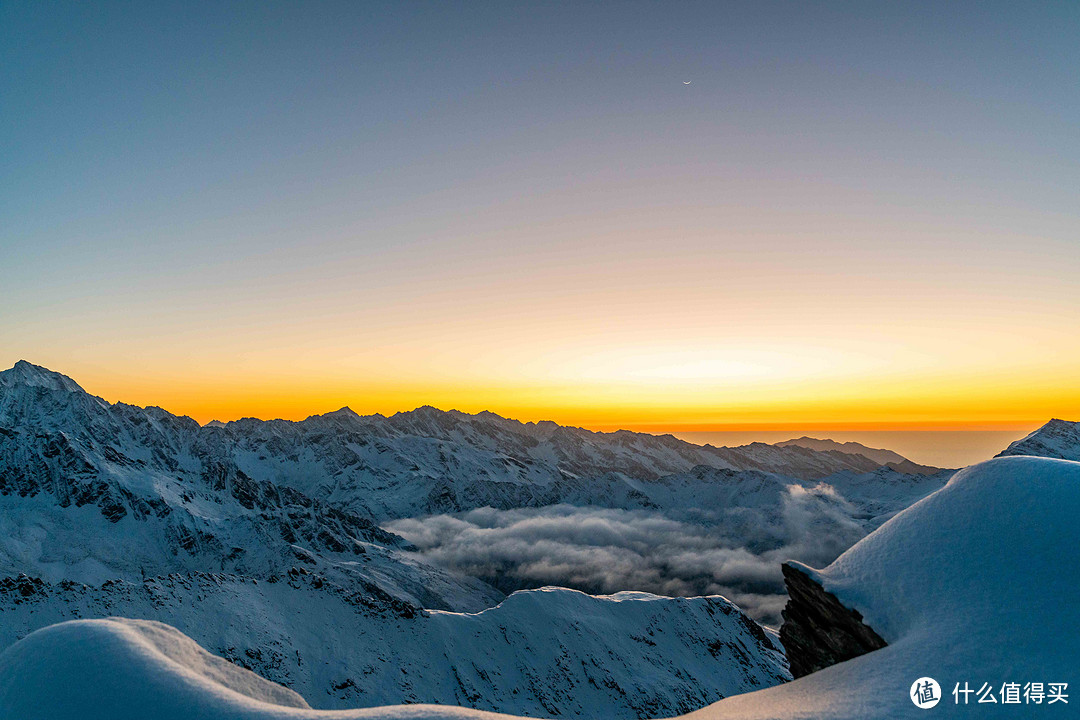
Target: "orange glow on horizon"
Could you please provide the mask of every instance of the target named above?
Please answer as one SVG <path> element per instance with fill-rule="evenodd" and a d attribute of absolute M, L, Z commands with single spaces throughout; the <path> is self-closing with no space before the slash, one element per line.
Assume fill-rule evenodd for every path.
<path fill-rule="evenodd" d="M 70 373 L 86 390 L 109 401 L 162 407 L 175 414 L 189 416 L 201 423 L 249 418 L 298 420 L 348 407 L 362 415 L 390 415 L 425 405 L 471 413 L 487 410 L 525 422 L 546 420 L 601 431 L 624 429 L 655 433 L 682 432 L 846 430 L 1031 430 L 1053 417 L 1080 417 L 1080 389 L 1065 393 L 1054 385 L 1019 387 L 1007 384 L 980 383 L 975 379 L 932 382 L 928 377 L 914 381 L 821 381 L 797 388 L 782 383 L 744 388 L 651 384 L 478 385 L 460 382 L 440 385 L 356 383 L 340 379 L 240 377 L 144 377 Z"/>

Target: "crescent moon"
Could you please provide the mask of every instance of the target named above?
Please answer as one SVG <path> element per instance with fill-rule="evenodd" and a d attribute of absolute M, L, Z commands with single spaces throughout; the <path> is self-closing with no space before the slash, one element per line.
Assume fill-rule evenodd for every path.
<path fill-rule="evenodd" d="M 693 81 L 684 81 L 683 84 L 689 85 Z"/>

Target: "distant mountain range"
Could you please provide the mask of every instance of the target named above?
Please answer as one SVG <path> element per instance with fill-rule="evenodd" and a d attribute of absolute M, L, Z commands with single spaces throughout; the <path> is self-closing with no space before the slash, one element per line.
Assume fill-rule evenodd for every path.
<path fill-rule="evenodd" d="M 813 450 L 820 450 L 824 451 L 833 450 L 867 458 L 881 465 L 889 465 L 895 467 L 910 463 L 915 464 L 897 452 L 875 448 L 869 448 L 861 443 L 839 443 L 835 440 L 821 439 L 803 436 L 790 440 L 786 440 L 776 445 L 783 448 L 795 445 Z M 932 471 L 937 468 L 928 468 Z"/>
<path fill-rule="evenodd" d="M 347 408 L 299 422 L 249 419 L 203 426 L 160 409 L 110 403 L 86 393 L 70 378 L 21 361 L 0 375 L 0 425 L 15 433 L 34 431 L 34 439 L 9 435 L 5 447 L 20 447 L 27 454 L 9 465 L 8 472 L 17 478 L 33 456 L 50 476 L 80 474 L 123 485 L 125 476 L 155 477 L 157 490 L 183 494 L 177 478 L 198 476 L 243 495 L 257 494 L 259 482 L 293 490 L 359 516 L 377 521 L 486 506 L 501 508 L 540 506 L 562 502 L 621 506 L 650 502 L 641 492 L 641 483 L 702 466 L 738 472 L 754 470 L 810 482 L 840 473 L 866 473 L 908 460 L 891 453 L 884 463 L 844 448 L 809 449 L 802 440 L 783 445 L 752 444 L 733 448 L 699 446 L 672 437 L 622 431 L 601 433 L 544 422 L 523 424 L 486 411 L 474 415 L 425 407 L 391 416 L 360 416 Z M 97 503 L 120 516 L 132 510 L 122 493 L 102 487 Z M 39 473 L 15 490 L 25 495 L 39 480 Z M 927 475 L 939 470 L 910 463 L 911 470 Z"/>

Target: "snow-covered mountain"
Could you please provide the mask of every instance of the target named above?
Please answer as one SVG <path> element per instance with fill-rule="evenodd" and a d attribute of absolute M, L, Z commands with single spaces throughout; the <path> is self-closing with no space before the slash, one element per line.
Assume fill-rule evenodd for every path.
<path fill-rule="evenodd" d="M 522 423 L 485 412 L 474 415 L 425 407 L 388 417 L 357 415 L 347 408 L 298 422 L 248 419 L 204 426 L 160 409 L 109 403 L 84 392 L 72 379 L 22 361 L 0 375 L 0 428 L 4 428 L 0 467 L 19 481 L 31 483 L 31 464 L 51 477 L 77 475 L 98 480 L 139 476 L 146 482 L 166 484 L 200 478 L 227 487 L 252 481 L 294 490 L 361 517 L 382 520 L 481 507 L 510 508 L 568 503 L 624 506 L 642 501 L 637 483 L 702 466 L 740 471 L 755 470 L 812 481 L 841 472 L 872 472 L 882 465 L 861 455 L 832 450 L 818 451 L 798 446 L 780 447 L 758 443 L 729 449 L 695 445 L 670 437 L 624 431 L 600 433 L 548 423 Z M 95 484 L 93 501 L 107 514 L 134 511 L 122 495 Z M 14 488 L 14 492 L 35 491 L 28 485 Z"/>
<path fill-rule="evenodd" d="M 866 531 L 944 482 L 948 474 L 907 475 L 846 452 L 755 444 L 738 448 L 699 447 L 673 438 L 625 432 L 603 434 L 546 423 L 524 424 L 487 413 L 468 415 L 425 408 L 391 417 L 359 417 L 348 409 L 298 422 L 246 420 L 206 427 L 160 409 L 108 403 L 85 392 L 69 377 L 23 362 L 0 374 L 0 572 L 90 583 L 183 571 L 226 572 L 257 577 L 285 571 L 301 557 L 341 583 L 347 574 L 378 585 L 391 594 L 424 607 L 477 611 L 500 599 L 494 590 L 422 564 L 402 539 L 376 526 L 376 521 L 485 507 L 509 509 L 557 504 L 686 512 L 711 524 L 773 526 L 782 521 L 784 490 L 793 483 L 813 487 L 822 478 L 845 492 L 842 499 Z"/>
<path fill-rule="evenodd" d="M 724 543 L 776 554 L 797 543 L 812 527 L 834 539 L 822 552 L 794 554 L 804 560 L 826 562 L 888 517 L 944 483 L 949 474 L 904 474 L 850 452 L 757 444 L 736 448 L 699 447 L 673 438 L 626 432 L 598 433 L 546 423 L 521 423 L 486 412 L 474 415 L 423 408 L 391 417 L 360 417 L 348 409 L 298 422 L 249 420 L 203 426 L 160 409 L 108 403 L 85 392 L 71 378 L 22 361 L 0 375 L 0 572 L 92 584 L 182 572 L 227 573 L 257 577 L 280 574 L 300 562 L 341 584 L 367 583 L 419 607 L 476 611 L 497 603 L 502 593 L 410 554 L 408 543 L 377 526 L 375 522 L 486 507 L 509 510 L 554 505 L 656 511 L 724 530 Z M 756 570 L 745 584 L 712 584 L 706 576 L 685 586 L 695 593 L 728 592 L 782 593 L 782 580 L 771 558 L 766 587 Z M 503 590 L 565 582 L 590 591 L 613 592 L 627 588 L 671 592 L 667 583 L 616 585 L 527 577 L 500 584 Z M 755 617 L 775 616 L 783 599 L 776 594 Z M 792 487 L 804 489 L 792 515 Z"/>
<path fill-rule="evenodd" d="M 851 441 L 842 443 L 829 439 L 821 439 L 804 437 L 776 443 L 777 447 L 786 447 L 797 446 L 820 451 L 836 451 L 868 458 L 876 463 L 890 468 L 902 473 L 913 474 L 934 474 L 940 470 L 933 467 L 920 465 L 909 460 L 898 453 L 887 449 L 871 448 L 857 442 Z"/>
<path fill-rule="evenodd" d="M 977 710 L 980 688 L 987 686 L 1001 711 L 1007 684 L 1016 683 L 1017 716 L 1036 716 L 1023 688 L 1039 682 L 1043 700 L 1037 716 L 1068 713 L 1080 642 L 1070 629 L 1080 624 L 1080 605 L 1072 601 L 1080 592 L 1080 580 L 1073 570 L 1080 562 L 1080 535 L 1075 519 L 1080 512 L 1080 462 L 1007 456 L 962 470 L 945 486 L 893 518 L 822 571 L 801 567 L 803 573 L 860 615 L 885 641 L 885 647 L 778 686 L 730 697 L 686 716 L 687 720 L 758 720 L 773 719 L 868 720 L 902 717 L 917 710 L 908 697 L 915 679 L 928 676 L 939 682 L 937 714 L 966 716 Z M 110 623 L 64 623 L 33 634 L 0 654 L 0 719 L 76 716 L 122 720 L 152 716 L 159 718 L 316 718 L 318 714 L 297 706 L 296 698 L 237 671 L 218 668 L 179 634 L 166 628 L 114 621 Z M 341 720 L 363 719 L 408 720 L 494 720 L 476 710 L 427 706 L 394 706 L 340 713 Z M 478 637 L 481 646 L 495 653 L 502 640 Z M 1049 704 L 1056 691 L 1069 702 Z M 591 716 L 606 715 L 606 707 Z"/>
<path fill-rule="evenodd" d="M 1051 418 L 1049 422 L 1025 437 L 1010 444 L 998 457 L 1022 455 L 1036 456 L 1080 461 L 1080 423 Z"/>
<path fill-rule="evenodd" d="M 804 436 L 802 437 L 776 443 L 776 445 L 783 447 L 792 446 L 798 446 L 821 451 L 828 450 L 833 450 L 866 457 L 882 465 L 890 463 L 901 463 L 907 461 L 904 457 L 890 450 L 885 449 L 871 448 L 859 443 L 852 441 L 842 443 L 829 439 L 821 439 Z"/>
<path fill-rule="evenodd" d="M 289 487 L 257 479 L 210 456 L 200 457 L 186 442 L 199 425 L 160 410 L 111 405 L 84 392 L 70 378 L 22 363 L 0 375 L 0 574 L 24 573 L 56 582 L 65 580 L 96 585 L 111 580 L 141 581 L 145 577 L 178 572 L 227 572 L 258 577 L 280 574 L 296 564 L 312 566 L 341 584 L 373 588 L 418 606 L 479 610 L 501 599 L 501 594 L 483 584 L 426 564 L 407 552 L 408 543 L 376 526 L 372 520 Z"/>

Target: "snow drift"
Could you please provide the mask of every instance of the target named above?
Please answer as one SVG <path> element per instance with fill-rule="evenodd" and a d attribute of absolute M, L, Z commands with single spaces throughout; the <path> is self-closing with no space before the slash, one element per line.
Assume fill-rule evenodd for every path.
<path fill-rule="evenodd" d="M 112 618 L 64 622 L 35 632 L 0 657 L 0 674 L 6 679 L 0 692 L 0 716 L 7 718 L 112 718 L 133 717 L 165 719 L 199 716 L 199 713 L 229 708 L 244 709 L 253 712 L 260 708 L 309 708 L 300 695 L 204 651 L 196 643 L 168 625 L 151 621 Z"/>
<path fill-rule="evenodd" d="M 1003 682 L 1073 683 L 1080 660 L 1080 641 L 1074 631 L 1080 621 L 1078 562 L 1080 558 L 1080 462 L 1008 456 L 960 471 L 946 486 L 901 513 L 854 546 L 825 570 L 807 572 L 846 604 L 858 610 L 889 646 L 781 686 L 728 698 L 685 717 L 694 720 L 769 718 L 896 718 L 920 713 L 907 697 L 912 681 L 923 676 L 935 677 L 946 694 L 935 713 L 957 716 L 983 708 L 956 706 L 950 693 L 955 683 L 1000 687 Z M 410 705 L 327 713 L 290 706 L 267 688 L 245 679 L 212 681 L 188 665 L 163 660 L 124 632 L 132 626 L 114 622 L 90 624 L 79 622 L 54 626 L 31 635 L 0 654 L 0 720 L 76 716 L 84 718 L 274 718 L 484 718 L 491 714 L 451 707 Z M 1073 703 L 1041 707 L 1039 717 L 1064 713 Z M 1031 716 L 1032 708 L 1017 708 L 1016 716 Z"/>

